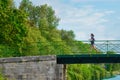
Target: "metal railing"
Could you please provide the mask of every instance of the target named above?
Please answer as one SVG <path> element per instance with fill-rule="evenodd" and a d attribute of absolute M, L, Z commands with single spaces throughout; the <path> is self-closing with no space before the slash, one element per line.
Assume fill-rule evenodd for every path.
<path fill-rule="evenodd" d="M 120 53 L 120 40 L 96 40 L 95 42 L 95 46 L 100 52 L 105 53 L 112 52 L 116 53 Z M 90 44 L 90 41 L 81 41 L 84 43 Z"/>

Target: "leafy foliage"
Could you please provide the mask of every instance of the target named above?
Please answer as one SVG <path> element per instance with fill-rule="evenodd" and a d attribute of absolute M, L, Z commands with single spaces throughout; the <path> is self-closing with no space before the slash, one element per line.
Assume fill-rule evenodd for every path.
<path fill-rule="evenodd" d="M 26 15 L 24 14 L 25 13 L 17 9 L 11 8 L 7 7 L 9 8 L 5 8 L 3 11 L 1 8 L 0 13 L 0 20 L 1 24 L 0 25 L 0 43 L 3 44 L 12 44 L 12 45 L 21 43 L 23 41 L 23 37 L 25 37 L 27 33 L 27 31 L 25 25 L 26 19 Z"/>
<path fill-rule="evenodd" d="M 7 57 L 22 56 L 26 56 L 45 55 L 49 55 L 68 54 L 72 54 L 82 52 L 86 53 L 86 52 L 90 51 L 90 46 L 87 44 L 80 42 L 82 41 L 77 41 L 73 38 L 75 38 L 74 32 L 72 30 L 68 31 L 64 30 L 58 30 L 57 28 L 60 19 L 56 17 L 55 12 L 52 8 L 52 7 L 47 5 L 47 4 L 39 6 L 33 6 L 32 2 L 31 2 L 28 0 L 22 0 L 22 2 L 20 4 L 19 9 L 15 8 L 14 3 L 13 5 L 13 0 L 0 0 L 0 23 L 1 21 L 0 28 L 0 57 Z M 105 75 L 107 71 L 110 72 L 115 70 L 116 71 L 120 66 L 119 64 L 114 65 L 114 66 L 110 64 L 106 65 L 103 64 L 106 68 L 103 67 L 98 64 L 96 65 L 92 65 L 89 64 L 85 65 L 68 65 L 68 80 L 100 80 L 105 77 L 107 76 Z"/>

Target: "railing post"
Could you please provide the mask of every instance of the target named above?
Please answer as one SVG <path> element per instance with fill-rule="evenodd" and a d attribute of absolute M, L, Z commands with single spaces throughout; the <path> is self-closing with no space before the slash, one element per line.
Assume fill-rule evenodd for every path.
<path fill-rule="evenodd" d="M 105 53 L 108 53 L 108 43 L 109 41 L 107 39 L 107 45 L 106 43 L 107 47 L 107 52 Z"/>

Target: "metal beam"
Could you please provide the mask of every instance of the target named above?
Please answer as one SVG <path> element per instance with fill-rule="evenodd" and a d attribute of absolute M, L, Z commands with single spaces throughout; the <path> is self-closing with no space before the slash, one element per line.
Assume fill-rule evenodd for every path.
<path fill-rule="evenodd" d="M 84 64 L 91 63 L 89 64 L 94 63 L 120 63 L 120 54 L 82 54 L 80 55 L 57 55 L 57 64 Z"/>

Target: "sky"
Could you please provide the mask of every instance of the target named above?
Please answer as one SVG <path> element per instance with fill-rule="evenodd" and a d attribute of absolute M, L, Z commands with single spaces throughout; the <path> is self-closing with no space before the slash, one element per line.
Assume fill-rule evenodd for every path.
<path fill-rule="evenodd" d="M 120 40 L 120 34 L 119 36 L 120 28 L 120 0 L 29 0 L 32 1 L 33 5 L 39 6 L 45 4 L 47 4 L 53 8 L 54 11 L 55 9 L 55 14 L 59 19 L 60 17 L 59 26 L 57 28 L 61 30 L 61 29 L 68 30 L 66 31 L 70 30 L 74 31 L 76 41 L 77 40 L 88 40 L 90 39 L 90 35 L 92 32 L 95 36 L 95 39 L 98 40 Z M 18 6 L 21 0 L 14 0 L 16 5 Z"/>

